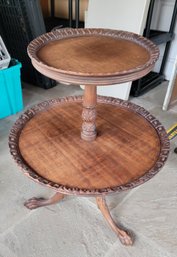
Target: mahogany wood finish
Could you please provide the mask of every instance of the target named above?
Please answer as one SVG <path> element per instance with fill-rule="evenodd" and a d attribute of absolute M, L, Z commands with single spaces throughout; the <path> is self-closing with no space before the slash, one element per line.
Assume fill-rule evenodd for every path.
<path fill-rule="evenodd" d="M 31 42 L 28 48 L 28 52 L 34 66 L 41 73 L 49 77 L 65 83 L 85 84 L 84 96 L 70 97 L 49 100 L 41 103 L 26 111 L 15 123 L 10 133 L 9 140 L 10 151 L 17 164 L 21 167 L 25 174 L 35 181 L 52 188 L 57 191 L 55 195 L 49 199 L 32 198 L 25 203 L 26 208 L 32 209 L 55 203 L 61 200 L 64 194 L 73 195 L 95 196 L 99 207 L 104 216 L 123 244 L 132 245 L 132 240 L 128 233 L 115 224 L 109 212 L 104 195 L 129 189 L 144 183 L 156 174 L 164 164 L 169 152 L 169 141 L 165 130 L 158 120 L 142 107 L 126 101 L 109 97 L 100 97 L 96 95 L 96 85 L 116 84 L 140 78 L 152 69 L 159 55 L 158 48 L 150 41 L 138 35 L 128 32 L 104 29 L 63 29 L 44 34 Z"/>
<path fill-rule="evenodd" d="M 85 84 L 87 85 L 85 89 L 82 115 L 83 119 L 81 138 L 87 141 L 93 141 L 96 137 L 96 127 L 95 123 L 96 115 L 96 85 L 112 84 L 137 79 L 146 74 L 152 69 L 159 54 L 158 48 L 150 41 L 136 34 L 123 31 L 110 30 L 106 29 L 61 29 L 43 35 L 32 41 L 28 48 L 28 53 L 32 60 L 34 67 L 44 74 L 54 79 L 59 80 L 65 83 Z M 83 83 L 89 81 L 90 86 L 85 83 Z"/>
<path fill-rule="evenodd" d="M 131 103 L 118 99 L 106 97 L 97 97 L 97 120 L 98 136 L 94 142 L 88 142 L 80 139 L 82 104 L 82 97 L 67 97 L 43 102 L 23 114 L 15 124 L 9 137 L 11 152 L 16 162 L 20 165 L 27 175 L 45 185 L 52 187 L 61 193 L 67 194 L 96 195 L 107 194 L 132 188 L 148 180 L 160 170 L 167 158 L 169 147 L 169 142 L 165 130 L 158 120 L 143 108 Z"/>
<path fill-rule="evenodd" d="M 152 70 L 159 55 L 159 50 L 152 42 L 145 38 L 136 34 L 129 32 L 105 29 L 60 29 L 40 36 L 32 41 L 28 47 L 28 53 L 35 68 L 40 72 L 51 78 L 55 79 L 64 83 L 72 83 L 82 85 L 106 85 L 115 84 L 135 80 L 145 75 Z"/>

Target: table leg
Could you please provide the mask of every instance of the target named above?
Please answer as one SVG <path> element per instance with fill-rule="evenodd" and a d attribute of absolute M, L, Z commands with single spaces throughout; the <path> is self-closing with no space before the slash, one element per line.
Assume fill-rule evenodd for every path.
<path fill-rule="evenodd" d="M 107 221 L 110 226 L 115 233 L 116 233 L 120 240 L 122 244 L 127 245 L 131 245 L 133 244 L 133 240 L 132 239 L 128 234 L 127 232 L 118 227 L 118 225 L 116 224 L 111 216 L 110 212 L 106 203 L 105 197 L 103 196 L 97 196 L 96 199 L 98 207 Z"/>
<path fill-rule="evenodd" d="M 96 128 L 95 120 L 96 122 L 96 103 L 97 99 L 96 90 L 96 86 L 92 85 L 85 85 L 84 95 L 83 100 L 83 104 L 82 121 L 83 119 L 81 137 L 82 139 L 88 141 L 94 141 L 97 135 Z"/>
<path fill-rule="evenodd" d="M 54 204 L 58 202 L 64 198 L 64 194 L 58 193 L 58 192 L 50 198 L 49 199 L 39 198 L 34 197 L 28 200 L 24 203 L 25 207 L 27 207 L 29 209 L 34 209 L 45 206 Z"/>

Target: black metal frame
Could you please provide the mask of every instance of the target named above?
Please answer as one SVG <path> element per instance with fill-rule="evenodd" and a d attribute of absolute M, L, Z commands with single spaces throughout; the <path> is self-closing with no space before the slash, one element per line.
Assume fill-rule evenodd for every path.
<path fill-rule="evenodd" d="M 55 16 L 55 0 L 50 0 L 50 18 L 53 19 L 58 19 L 59 24 L 58 24 L 59 26 L 68 27 L 66 26 L 73 28 L 77 28 L 82 27 L 84 26 L 83 22 L 81 22 L 79 21 L 80 15 L 80 0 L 75 0 L 75 21 L 73 18 L 73 2 L 72 0 L 68 0 L 68 20 L 63 20 L 56 17 Z"/>
<path fill-rule="evenodd" d="M 22 67 L 21 72 L 22 80 L 46 89 L 55 86 L 56 82 L 44 76 L 35 70 L 31 64 L 31 61 L 27 54 L 27 47 L 30 42 L 36 37 L 46 32 L 42 14 L 40 6 L 39 1 L 33 0 L 16 0 L 18 1 L 11 0 L 6 1 L 0 1 L 0 21 L 1 27 L 0 29 L 7 48 L 11 56 L 12 57 L 18 59 L 22 63 Z"/>
<path fill-rule="evenodd" d="M 155 87 L 165 80 L 165 78 L 163 73 L 165 68 L 167 56 L 168 56 L 169 51 L 171 43 L 174 37 L 174 30 L 177 14 L 177 0 L 175 0 L 175 2 L 172 16 L 171 20 L 171 24 L 168 32 L 152 30 L 150 29 L 151 25 L 152 18 L 155 0 L 151 0 L 149 8 L 148 15 L 146 23 L 146 27 L 144 32 L 144 36 L 150 39 L 155 43 L 159 45 L 163 43 L 167 43 L 166 44 L 159 72 L 150 72 L 149 74 L 142 78 L 133 82 L 132 85 L 131 91 L 131 95 L 135 96 L 139 96 L 145 93 L 151 89 Z"/>

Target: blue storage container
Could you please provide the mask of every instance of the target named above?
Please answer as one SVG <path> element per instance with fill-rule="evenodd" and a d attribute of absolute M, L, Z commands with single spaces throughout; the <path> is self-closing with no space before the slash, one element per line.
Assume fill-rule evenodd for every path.
<path fill-rule="evenodd" d="M 22 88 L 21 87 L 21 78 L 20 73 L 21 63 L 16 60 L 13 59 L 10 64 L 9 68 L 4 69 L 0 71 L 0 118 L 4 118 L 5 117 L 16 113 L 22 110 L 23 108 Z"/>

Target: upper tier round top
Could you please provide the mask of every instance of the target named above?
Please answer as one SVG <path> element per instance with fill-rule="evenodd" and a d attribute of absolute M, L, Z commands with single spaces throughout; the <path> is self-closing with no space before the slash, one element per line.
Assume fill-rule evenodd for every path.
<path fill-rule="evenodd" d="M 159 50 L 152 42 L 143 37 L 133 33 L 107 29 L 60 29 L 43 35 L 33 40 L 28 47 L 28 53 L 35 68 L 43 74 L 51 78 L 65 83 L 86 84 L 106 85 L 120 83 L 137 79 L 147 74 L 153 67 L 159 55 Z"/>

